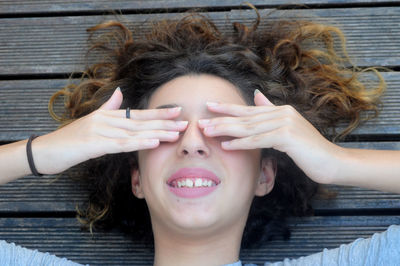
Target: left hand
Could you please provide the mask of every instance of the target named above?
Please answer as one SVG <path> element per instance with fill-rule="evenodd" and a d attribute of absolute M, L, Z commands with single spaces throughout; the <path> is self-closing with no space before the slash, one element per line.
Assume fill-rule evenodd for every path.
<path fill-rule="evenodd" d="M 229 117 L 219 117 L 207 119 L 209 121 L 199 120 L 199 127 L 204 129 L 204 134 L 209 137 L 226 136 L 236 137 L 228 142 L 222 142 L 222 148 L 226 150 L 236 150 L 251 149 L 272 148 L 279 151 L 284 152 L 293 159 L 296 164 L 314 181 L 320 183 L 334 183 L 334 178 L 338 170 L 339 158 L 342 148 L 332 143 L 323 137 L 315 127 L 303 117 L 291 105 L 276 106 L 271 103 L 260 91 L 254 97 L 255 106 L 250 106 L 222 103 L 218 103 L 215 105 L 208 105 L 208 111 L 230 115 Z"/>

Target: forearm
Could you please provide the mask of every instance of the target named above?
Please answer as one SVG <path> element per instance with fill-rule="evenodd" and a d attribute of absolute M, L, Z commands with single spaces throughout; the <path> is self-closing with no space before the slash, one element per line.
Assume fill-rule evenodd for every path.
<path fill-rule="evenodd" d="M 400 151 L 380 150 L 372 150 L 358 149 L 342 148 L 340 153 L 338 155 L 338 169 L 337 174 L 333 180 L 333 184 L 356 186 L 364 188 L 379 190 L 389 192 L 400 193 Z"/>
<path fill-rule="evenodd" d="M 0 184 L 4 184 L 6 183 L 27 175 L 31 173 L 28 162 L 26 152 L 26 146 L 27 140 L 23 140 L 9 144 L 0 146 Z"/>

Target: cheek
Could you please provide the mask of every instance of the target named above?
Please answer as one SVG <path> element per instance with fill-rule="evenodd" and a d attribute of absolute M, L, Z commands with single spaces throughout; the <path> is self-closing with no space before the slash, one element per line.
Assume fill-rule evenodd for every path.
<path fill-rule="evenodd" d="M 158 187 L 157 184 L 163 184 L 162 178 L 165 174 L 161 171 L 166 168 L 165 167 L 168 162 L 168 160 L 171 156 L 170 151 L 161 146 L 155 149 L 139 151 L 138 155 L 140 172 L 143 189 L 146 195 L 146 191 L 148 191 Z"/>
<path fill-rule="evenodd" d="M 223 161 L 225 168 L 229 171 L 229 175 L 231 180 L 226 181 L 235 183 L 237 188 L 244 192 L 246 192 L 254 188 L 257 176 L 259 173 L 259 167 L 260 153 L 254 150 L 250 151 L 235 151 L 225 152 L 224 160 Z"/>
<path fill-rule="evenodd" d="M 139 159 L 139 166 L 141 171 L 145 172 L 153 170 L 159 170 L 161 165 L 165 162 L 166 159 L 170 158 L 170 152 L 166 151 L 168 150 L 161 146 L 157 148 L 149 150 L 140 151 L 138 155 Z"/>

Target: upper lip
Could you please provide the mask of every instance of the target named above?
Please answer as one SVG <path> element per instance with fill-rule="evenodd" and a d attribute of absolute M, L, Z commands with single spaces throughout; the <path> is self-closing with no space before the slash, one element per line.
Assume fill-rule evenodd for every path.
<path fill-rule="evenodd" d="M 167 183 L 169 184 L 176 179 L 184 177 L 189 178 L 197 178 L 199 177 L 209 179 L 213 181 L 217 184 L 221 183 L 220 182 L 220 180 L 212 171 L 202 168 L 180 168 L 179 170 L 174 173 L 168 178 Z"/>

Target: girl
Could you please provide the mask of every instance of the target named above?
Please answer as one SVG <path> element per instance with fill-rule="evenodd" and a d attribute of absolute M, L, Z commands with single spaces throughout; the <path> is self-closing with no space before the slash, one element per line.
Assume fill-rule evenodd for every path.
<path fill-rule="evenodd" d="M 141 40 L 133 40 L 131 32 L 119 22 L 102 23 L 89 31 L 118 28 L 95 41 L 91 50 L 100 53 L 104 59 L 88 68 L 80 85 L 72 85 L 54 95 L 50 102 L 62 94 L 66 100 L 66 114 L 62 117 L 53 116 L 63 122 L 62 128 L 44 136 L 3 146 L 0 161 L 6 169 L 0 179 L 3 183 L 31 173 L 54 174 L 86 161 L 87 173 L 82 173 L 82 179 L 95 188 L 86 210 L 80 212 L 82 222 L 89 227 L 119 227 L 138 236 L 153 237 L 155 249 L 154 265 L 241 265 L 239 254 L 241 245 L 253 245 L 278 233 L 288 234 L 284 221 L 286 216 L 310 214 L 310 201 L 319 184 L 351 185 L 400 193 L 398 178 L 400 156 L 398 151 L 372 151 L 341 148 L 327 139 L 342 119 L 349 121 L 348 127 L 339 135 L 346 135 L 360 123 L 362 111 L 374 110 L 384 86 L 383 81 L 377 88 L 369 90 L 359 81 L 357 73 L 343 67 L 345 60 L 338 57 L 333 48 L 333 33 L 344 38 L 337 28 L 306 22 L 273 22 L 264 31 L 256 30 L 261 18 L 250 28 L 234 22 L 235 34 L 223 35 L 211 21 L 199 15 L 191 15 L 176 21 L 164 21 L 154 26 L 151 33 Z M 355 254 L 363 264 L 365 257 L 371 266 L 381 262 L 387 265 L 400 258 L 398 251 L 389 247 L 399 244 L 399 226 L 393 226 L 385 233 L 340 248 L 285 263 L 308 265 L 322 261 L 342 264 Z M 311 43 L 323 45 L 317 49 Z"/>

